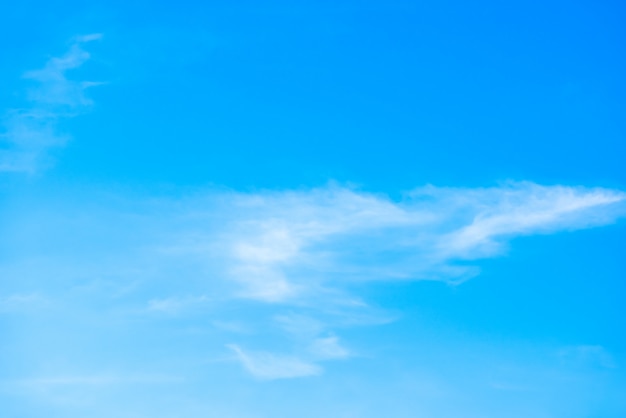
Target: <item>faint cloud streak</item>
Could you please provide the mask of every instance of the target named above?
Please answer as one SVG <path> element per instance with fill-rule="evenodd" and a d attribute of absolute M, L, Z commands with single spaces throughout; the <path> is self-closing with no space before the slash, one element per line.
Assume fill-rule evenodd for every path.
<path fill-rule="evenodd" d="M 79 299 L 85 310 L 92 309 L 89 300 L 106 301 L 108 310 L 142 315 L 142 320 L 177 320 L 194 317 L 218 334 L 220 349 L 234 338 L 240 340 L 228 346 L 242 366 L 252 375 L 265 380 L 310 376 L 322 373 L 325 362 L 358 356 L 358 349 L 340 339 L 340 329 L 386 324 L 402 315 L 377 306 L 375 300 L 364 300 L 370 283 L 429 280 L 455 285 L 479 273 L 478 260 L 505 254 L 509 244 L 517 237 L 581 229 L 610 224 L 626 214 L 625 194 L 618 190 L 562 186 L 544 186 L 529 182 L 510 182 L 487 188 L 444 188 L 429 186 L 415 189 L 398 200 L 333 184 L 309 190 L 246 193 L 211 191 L 189 197 L 139 198 L 81 196 L 65 206 L 42 201 L 38 206 L 56 208 L 42 212 L 24 210 L 11 221 L 12 227 L 1 239 L 7 247 L 23 241 L 25 246 L 15 253 L 15 262 L 0 264 L 0 272 L 8 282 L 18 283 L 22 277 L 56 290 L 60 299 Z M 599 350 L 586 348 L 568 356 L 589 357 Z M 75 295 L 64 294 L 65 283 L 74 283 Z M 44 257 L 50 264 L 30 262 Z M 82 286 L 95 281 L 107 286 Z"/>
<path fill-rule="evenodd" d="M 26 72 L 23 77 L 36 82 L 37 86 L 28 92 L 29 107 L 18 109 L 12 109 L 6 112 L 3 119 L 4 131 L 0 136 L 0 172 L 17 172 L 34 173 L 40 168 L 49 164 L 48 154 L 51 149 L 62 146 L 69 140 L 69 136 L 59 132 L 58 124 L 61 120 L 74 117 L 84 112 L 93 104 L 85 94 L 86 89 L 103 83 L 70 80 L 67 76 L 67 71 L 78 68 L 90 59 L 90 54 L 81 47 L 84 43 L 101 39 L 101 33 L 76 37 L 66 55 L 51 58 L 42 69 Z"/>
<path fill-rule="evenodd" d="M 257 378 L 265 380 L 272 380 L 290 378 L 313 376 L 318 375 L 322 373 L 322 369 L 314 363 L 304 361 L 296 357 L 278 355 L 265 352 L 255 352 L 247 351 L 234 344 L 227 345 L 235 354 L 237 359 L 250 374 Z"/>

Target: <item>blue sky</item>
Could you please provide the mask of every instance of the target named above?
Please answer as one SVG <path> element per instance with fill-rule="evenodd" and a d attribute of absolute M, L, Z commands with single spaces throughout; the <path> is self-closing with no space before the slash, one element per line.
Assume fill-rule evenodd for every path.
<path fill-rule="evenodd" d="M 0 64 L 0 407 L 6 417 L 381 417 L 623 417 L 626 413 L 625 221 L 626 209 L 626 107 L 624 6 L 616 2 L 441 2 L 434 4 L 398 1 L 284 2 L 55 2 L 26 1 L 4 6 L 0 18 L 0 46 L 6 58 Z"/>

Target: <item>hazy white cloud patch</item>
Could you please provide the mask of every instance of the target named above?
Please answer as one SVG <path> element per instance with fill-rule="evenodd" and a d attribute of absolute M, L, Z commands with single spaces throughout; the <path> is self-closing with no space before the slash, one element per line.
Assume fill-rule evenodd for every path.
<path fill-rule="evenodd" d="M 313 376 L 323 373 L 323 368 L 320 363 L 326 361 L 343 359 L 348 358 L 351 354 L 348 349 L 342 346 L 337 336 L 314 337 L 309 341 L 302 341 L 306 343 L 298 347 L 290 354 L 278 354 L 274 352 L 245 350 L 236 344 L 228 344 L 227 346 L 235 355 L 236 360 L 242 365 L 244 369 L 254 377 L 266 380 L 271 380 Z"/>
<path fill-rule="evenodd" d="M 290 335 L 300 339 L 305 339 L 309 340 L 316 337 L 320 334 L 325 331 L 325 324 L 318 319 L 308 316 L 300 314 L 288 313 L 290 314 L 283 314 L 275 316 L 274 319 L 275 323 L 284 331 Z"/>
<path fill-rule="evenodd" d="M 543 186 L 526 182 L 481 189 L 461 189 L 426 187 L 414 190 L 398 203 L 385 197 L 335 186 L 309 191 L 234 196 L 230 208 L 233 215 L 219 235 L 228 276 L 242 287 L 240 296 L 272 303 L 303 300 L 312 294 L 331 296 L 328 284 L 344 284 L 375 280 L 440 280 L 450 282 L 461 281 L 477 273 L 477 268 L 467 265 L 468 261 L 503 254 L 510 240 L 519 236 L 585 228 L 610 223 L 623 213 L 624 193 L 605 189 L 590 189 L 560 186 Z"/>
<path fill-rule="evenodd" d="M 617 368 L 617 366 L 611 354 L 601 345 L 579 345 L 561 348 L 558 352 L 558 356 L 561 363 L 572 366 L 585 367 Z"/>
<path fill-rule="evenodd" d="M 315 339 L 310 346 L 310 351 L 313 356 L 318 359 L 323 360 L 342 359 L 350 356 L 349 350 L 341 345 L 337 336 L 329 336 Z"/>
<path fill-rule="evenodd" d="M 17 313 L 32 312 L 50 306 L 51 302 L 45 297 L 39 294 L 33 293 L 27 294 L 13 294 L 8 296 L 0 297 L 0 313 Z"/>
<path fill-rule="evenodd" d="M 259 379 L 269 380 L 313 376 L 318 375 L 322 373 L 322 369 L 317 365 L 311 362 L 308 362 L 297 357 L 278 355 L 266 352 L 254 352 L 245 350 L 234 344 L 227 345 L 235 354 L 237 359 L 248 373 Z"/>
<path fill-rule="evenodd" d="M 9 397 L 25 397 L 35 402 L 43 402 L 49 406 L 82 407 L 93 408 L 93 404 L 104 397 L 117 391 L 127 392 L 142 387 L 145 391 L 146 387 L 171 387 L 186 383 L 185 379 L 179 375 L 163 374 L 105 372 L 90 374 L 45 374 L 20 378 L 6 379 L 0 379 L 0 394 L 9 395 Z"/>
<path fill-rule="evenodd" d="M 16 246 L 13 264 L 0 264 L 0 272 L 15 289 L 4 294 L 30 294 L 14 285 L 23 282 L 38 283 L 67 307 L 80 306 L 84 315 L 93 306 L 142 321 L 168 321 L 173 326 L 188 317 L 194 327 L 216 335 L 212 342 L 220 348 L 236 339 L 229 347 L 247 371 L 261 380 L 309 376 L 321 373 L 325 362 L 358 356 L 359 348 L 341 339 L 341 329 L 386 324 L 402 314 L 391 312 L 364 297 L 362 290 L 372 282 L 435 280 L 455 285 L 478 273 L 479 259 L 503 255 L 515 237 L 561 232 L 610 224 L 626 214 L 625 193 L 616 190 L 562 186 L 543 186 L 528 182 L 511 182 L 488 188 L 442 188 L 431 186 L 414 189 L 399 200 L 336 185 L 309 190 L 244 193 L 214 191 L 189 197 L 134 198 L 84 197 L 90 203 L 65 198 L 72 208 L 42 202 L 40 207 L 53 208 L 42 212 L 21 211 L 0 240 L 7 248 Z M 81 286 L 95 281 L 108 286 Z"/>
<path fill-rule="evenodd" d="M 175 297 L 149 299 L 147 311 L 169 314 L 178 314 L 190 309 L 196 308 L 205 305 L 211 301 L 211 299 L 204 295 L 199 296 Z"/>
<path fill-rule="evenodd" d="M 0 172 L 34 172 L 49 163 L 47 153 L 53 148 L 62 146 L 69 140 L 69 136 L 60 132 L 58 125 L 61 120 L 74 117 L 86 111 L 93 104 L 85 94 L 86 89 L 102 83 L 87 81 L 76 81 L 67 77 L 67 72 L 81 66 L 90 59 L 90 54 L 82 48 L 85 43 L 100 39 L 100 33 L 76 37 L 67 52 L 63 56 L 50 58 L 42 69 L 25 72 L 23 77 L 34 82 L 36 86 L 28 91 L 28 107 L 8 110 L 3 117 L 3 131 L 0 135 Z"/>
<path fill-rule="evenodd" d="M 351 356 L 351 352 L 347 348 L 343 346 L 338 337 L 332 333 L 332 329 L 341 327 L 346 320 L 344 316 L 349 316 L 351 312 L 345 312 L 335 313 L 334 317 L 328 314 L 322 315 L 312 313 L 306 314 L 292 312 L 284 314 L 276 315 L 273 319 L 274 323 L 292 340 L 299 349 L 310 361 L 319 362 L 346 358 Z M 360 306 L 359 308 L 367 310 L 368 306 Z M 349 326 L 354 326 L 357 324 L 352 324 Z"/>
<path fill-rule="evenodd" d="M 122 374 L 99 374 L 95 375 L 65 375 L 27 378 L 14 380 L 6 382 L 12 385 L 43 388 L 47 387 L 70 386 L 105 386 L 141 383 L 153 384 L 181 382 L 183 379 L 178 376 L 156 375 L 144 375 L 138 374 L 134 375 Z"/>

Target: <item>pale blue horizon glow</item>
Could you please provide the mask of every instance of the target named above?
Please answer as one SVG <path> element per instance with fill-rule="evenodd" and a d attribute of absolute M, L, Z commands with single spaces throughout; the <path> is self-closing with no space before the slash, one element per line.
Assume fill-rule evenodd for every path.
<path fill-rule="evenodd" d="M 106 3 L 53 5 L 36 1 L 8 7 L 0 22 L 6 59 L 0 69 L 6 87 L 0 97 L 0 417 L 366 417 L 620 417 L 626 415 L 625 261 L 626 170 L 622 169 L 626 133 L 622 5 L 558 2 L 517 5 L 446 3 L 445 7 L 398 2 L 227 4 Z"/>

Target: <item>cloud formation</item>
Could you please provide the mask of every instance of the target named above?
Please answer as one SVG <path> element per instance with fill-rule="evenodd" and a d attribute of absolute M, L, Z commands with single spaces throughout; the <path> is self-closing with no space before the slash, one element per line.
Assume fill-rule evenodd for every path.
<path fill-rule="evenodd" d="M 294 341 L 295 353 L 289 356 L 275 355 L 268 352 L 249 352 L 236 345 L 229 345 L 245 369 L 257 378 L 268 379 L 301 377 L 322 373 L 320 362 L 350 357 L 351 353 L 340 344 L 332 329 L 359 316 L 366 318 L 371 309 L 354 291 L 355 287 L 374 281 L 436 280 L 456 284 L 477 274 L 478 270 L 470 261 L 503 254 L 511 240 L 519 236 L 585 228 L 609 223 L 624 214 L 624 193 L 614 190 L 559 186 L 543 186 L 528 182 L 510 182 L 497 187 L 474 189 L 423 187 L 408 193 L 402 201 L 393 201 L 385 196 L 361 192 L 335 185 L 312 190 L 221 195 L 207 209 L 220 215 L 215 227 L 195 225 L 195 243 L 187 253 L 204 254 L 210 262 L 221 259 L 221 277 L 237 284 L 238 288 L 232 296 L 295 310 L 289 314 L 275 316 L 271 321 Z M 371 313 L 370 322 L 385 321 Z M 196 217 L 203 210 L 193 205 Z"/>
<path fill-rule="evenodd" d="M 234 216 L 220 233 L 224 259 L 228 260 L 228 276 L 242 286 L 240 296 L 267 302 L 281 302 L 299 299 L 300 295 L 329 291 L 327 285 L 376 280 L 439 280 L 452 283 L 465 280 L 478 272 L 468 261 L 499 255 L 505 251 L 510 240 L 519 236 L 585 228 L 610 223 L 623 212 L 624 193 L 603 189 L 590 189 L 560 186 L 542 186 L 530 182 L 511 183 L 497 187 L 477 189 L 438 188 L 431 186 L 416 189 L 398 203 L 385 197 L 335 186 L 307 191 L 234 196 L 230 208 Z"/>
<path fill-rule="evenodd" d="M 252 352 L 244 350 L 236 345 L 232 344 L 227 346 L 235 353 L 237 358 L 246 370 L 256 378 L 268 380 L 281 379 L 319 375 L 323 371 L 320 367 L 314 363 L 308 362 L 296 357 L 280 355 L 264 352 Z"/>
<path fill-rule="evenodd" d="M 478 260 L 504 254 L 511 241 L 519 236 L 554 233 L 610 224 L 626 213 L 624 192 L 609 189 L 560 186 L 544 186 L 528 182 L 511 182 L 488 188 L 442 188 L 431 186 L 415 189 L 398 200 L 333 184 L 310 190 L 245 193 L 215 191 L 179 198 L 95 197 L 78 193 L 71 199 L 61 199 L 73 205 L 45 202 L 35 206 L 48 208 L 45 212 L 20 211 L 0 240 L 0 244 L 14 248 L 13 261 L 0 263 L 0 275 L 13 285 L 2 293 L 19 295 L 38 294 L 50 300 L 75 297 L 87 311 L 91 305 L 144 316 L 151 321 L 209 317 L 208 326 L 221 335 L 215 344 L 237 343 L 230 346 L 237 360 L 252 374 L 265 380 L 321 374 L 323 362 L 357 356 L 359 350 L 347 349 L 340 340 L 340 329 L 388 323 L 395 316 L 376 306 L 376 301 L 365 300 L 360 291 L 373 282 L 433 280 L 456 285 L 478 273 Z M 15 306 L 17 298 L 4 298 L 2 306 Z M 40 283 L 39 287 L 19 288 L 19 283 Z"/>
<path fill-rule="evenodd" d="M 90 59 L 90 54 L 82 48 L 84 43 L 100 39 L 100 33 L 77 37 L 64 56 L 51 58 L 42 69 L 26 72 L 23 77 L 36 82 L 36 87 L 28 91 L 28 107 L 6 111 L 3 119 L 4 131 L 0 136 L 0 172 L 26 172 L 31 173 L 48 164 L 47 154 L 50 149 L 62 146 L 68 141 L 69 136 L 59 132 L 58 125 L 61 120 L 79 115 L 92 105 L 91 100 L 85 96 L 85 89 L 101 83 L 70 80 L 66 73 L 70 70 L 78 68 Z"/>

